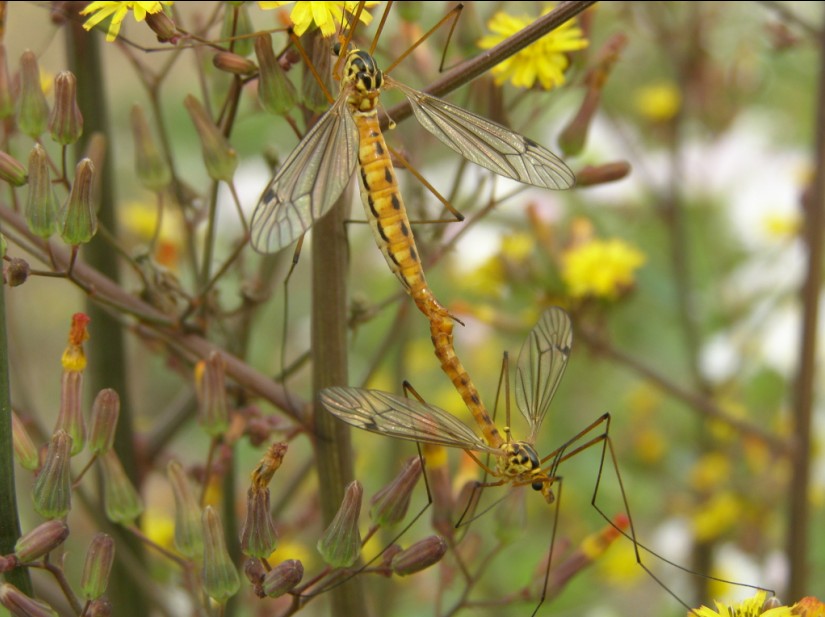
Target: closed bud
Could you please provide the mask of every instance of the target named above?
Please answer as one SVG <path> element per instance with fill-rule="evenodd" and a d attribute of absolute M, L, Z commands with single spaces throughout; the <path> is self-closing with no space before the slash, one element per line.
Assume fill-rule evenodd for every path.
<path fill-rule="evenodd" d="M 4 273 L 5 281 L 10 287 L 16 287 L 25 283 L 30 275 L 30 267 L 27 261 L 20 258 L 13 258 L 9 259 Z"/>
<path fill-rule="evenodd" d="M 184 99 L 184 104 L 188 111 L 201 141 L 203 157 L 208 174 L 214 180 L 222 180 L 226 182 L 231 182 L 238 163 L 237 152 L 230 146 L 225 137 L 211 119 L 202 105 L 195 97 L 189 95 Z"/>
<path fill-rule="evenodd" d="M 55 100 L 49 121 L 49 130 L 53 141 L 65 146 L 77 142 L 83 132 L 83 117 L 77 103 L 76 92 L 77 79 L 71 71 L 63 71 L 55 77 Z"/>
<path fill-rule="evenodd" d="M 251 75 L 257 71 L 257 67 L 254 62 L 236 53 L 223 51 L 216 53 L 213 57 L 213 65 L 219 70 L 241 76 Z"/>
<path fill-rule="evenodd" d="M 108 584 L 115 553 L 115 545 L 112 537 L 104 533 L 97 533 L 93 539 L 86 555 L 81 580 L 81 590 L 84 598 L 88 601 L 99 599 L 105 592 Z"/>
<path fill-rule="evenodd" d="M 133 105 L 130 116 L 133 136 L 135 147 L 135 157 L 137 177 L 144 187 L 157 192 L 169 185 L 172 179 L 170 169 L 165 159 L 161 154 L 153 137 L 141 106 Z"/>
<path fill-rule="evenodd" d="M 240 580 L 236 569 L 227 551 L 224 536 L 224 531 L 218 514 L 211 505 L 205 507 L 202 517 L 204 544 L 203 570 L 202 577 L 204 590 L 209 597 L 220 603 L 224 602 L 237 593 L 240 587 Z"/>
<path fill-rule="evenodd" d="M 207 360 L 198 362 L 195 368 L 195 388 L 199 406 L 199 419 L 206 432 L 213 437 L 218 437 L 224 434 L 229 426 L 229 404 L 226 391 L 225 378 L 225 362 L 218 352 L 212 352 Z"/>
<path fill-rule="evenodd" d="M 58 613 L 44 602 L 30 598 L 13 585 L 9 583 L 0 584 L 0 604 L 8 610 L 13 617 L 58 617 Z"/>
<path fill-rule="evenodd" d="M 137 491 L 125 471 L 115 451 L 111 450 L 100 458 L 103 472 L 103 494 L 106 516 L 112 522 L 125 524 L 132 523 L 143 511 L 143 503 Z"/>
<path fill-rule="evenodd" d="M 252 557 L 267 558 L 276 550 L 278 535 L 270 511 L 270 489 L 251 486 L 247 494 L 247 516 L 241 533 L 241 549 L 243 553 Z"/>
<path fill-rule="evenodd" d="M 561 132 L 558 142 L 562 153 L 567 156 L 574 156 L 579 154 L 585 146 L 590 126 L 599 104 L 601 96 L 601 90 L 593 87 L 587 89 L 583 100 L 576 115 Z"/>
<path fill-rule="evenodd" d="M 75 456 L 84 449 L 86 433 L 82 410 L 83 372 L 76 371 L 64 371 L 61 380 L 61 388 L 60 407 L 55 430 L 65 430 L 72 438 L 72 446 L 71 455 Z"/>
<path fill-rule="evenodd" d="M 45 239 L 51 236 L 58 227 L 58 204 L 51 183 L 48 159 L 45 151 L 40 144 L 35 144 L 29 156 L 28 165 L 28 195 L 25 208 L 25 216 L 29 230 L 36 235 Z"/>
<path fill-rule="evenodd" d="M 234 38 L 231 43 L 231 50 L 236 54 L 243 56 L 248 56 L 252 50 L 252 41 L 249 36 L 254 30 L 249 14 L 243 2 L 234 6 L 232 10 L 225 10 L 223 22 L 220 37 L 224 40 Z"/>
<path fill-rule="evenodd" d="M 263 584 L 263 588 L 264 592 L 267 596 L 275 598 L 285 594 L 292 590 L 303 579 L 304 569 L 301 561 L 292 559 L 294 560 L 287 560 L 279 564 L 266 574 Z"/>
<path fill-rule="evenodd" d="M 189 559 L 199 558 L 203 553 L 203 546 L 202 515 L 200 505 L 190 482 L 186 475 L 182 466 L 178 461 L 172 459 L 167 466 L 167 473 L 175 500 L 175 532 L 174 537 L 175 545 L 179 552 Z"/>
<path fill-rule="evenodd" d="M 11 117 L 14 113 L 14 98 L 9 75 L 6 51 L 4 44 L 0 44 L 0 119 L 5 119 Z"/>
<path fill-rule="evenodd" d="M 96 209 L 93 198 L 94 180 L 94 166 L 90 159 L 86 158 L 80 161 L 76 168 L 75 178 L 65 205 L 62 211 L 62 222 L 61 237 L 68 245 L 75 246 L 89 242 L 97 232 L 97 222 Z"/>
<path fill-rule="evenodd" d="M 295 89 L 275 55 L 272 46 L 271 36 L 267 34 L 260 34 L 255 39 L 254 47 L 260 69 L 258 83 L 258 97 L 263 107 L 274 114 L 283 115 L 287 113 L 295 106 L 297 97 Z"/>
<path fill-rule="evenodd" d="M 39 454 L 24 424 L 17 414 L 12 411 L 12 435 L 14 452 L 19 464 L 24 468 L 31 471 L 35 471 L 39 466 Z"/>
<path fill-rule="evenodd" d="M 72 438 L 69 434 L 62 430 L 58 430 L 52 436 L 47 450 L 46 459 L 33 487 L 33 495 L 34 509 L 38 514 L 47 519 L 55 519 L 62 518 L 71 510 L 70 454 Z"/>
<path fill-rule="evenodd" d="M 20 94 L 18 102 L 17 120 L 18 128 L 25 134 L 36 140 L 43 133 L 47 125 L 49 114 L 48 105 L 41 86 L 40 73 L 36 56 L 32 51 L 27 50 L 22 55 L 20 61 Z"/>
<path fill-rule="evenodd" d="M 176 44 L 180 36 L 174 23 L 170 17 L 164 11 L 160 11 L 155 13 L 147 13 L 146 18 L 146 22 L 156 35 L 159 42 L 168 42 Z"/>
<path fill-rule="evenodd" d="M 587 166 L 576 174 L 576 186 L 580 188 L 590 186 L 604 184 L 617 181 L 627 176 L 631 170 L 631 165 L 625 161 L 618 161 L 596 166 Z"/>
<path fill-rule="evenodd" d="M 105 597 L 99 598 L 90 602 L 86 611 L 86 615 L 89 617 L 111 617 L 113 613 L 113 608 L 111 602 Z"/>
<path fill-rule="evenodd" d="M 771 596 L 766 598 L 761 608 L 761 613 L 764 613 L 774 608 L 779 608 L 783 606 L 782 602 L 775 596 Z M 792 609 L 792 614 L 794 612 Z"/>
<path fill-rule="evenodd" d="M 29 532 L 18 539 L 14 548 L 14 554 L 18 562 L 22 564 L 29 563 L 49 553 L 63 543 L 69 534 L 68 525 L 62 520 L 55 519 L 42 523 Z"/>
<path fill-rule="evenodd" d="M 114 444 L 115 435 L 120 409 L 120 400 L 117 392 L 112 389 L 104 389 L 99 392 L 93 404 L 91 413 L 89 437 L 89 449 L 93 455 L 102 455 L 111 450 Z"/>
<path fill-rule="evenodd" d="M 26 170 L 20 162 L 4 151 L 0 151 L 0 180 L 4 180 L 13 186 L 18 187 L 27 184 L 27 175 Z"/>
<path fill-rule="evenodd" d="M 307 50 L 315 65 L 318 75 L 322 76 L 327 92 L 331 92 L 332 56 L 329 52 L 328 42 L 322 37 L 313 36 L 309 38 L 309 49 Z M 312 111 L 320 113 L 329 108 L 329 103 L 327 95 L 314 78 L 307 78 L 302 80 L 302 101 L 304 106 Z M 303 44 L 308 37 L 304 37 Z"/>
<path fill-rule="evenodd" d="M 358 524 L 363 493 L 363 489 L 359 481 L 353 481 L 346 488 L 342 503 L 332 522 L 322 535 L 317 544 L 317 549 L 327 564 L 334 567 L 348 567 L 354 564 L 359 557 L 361 550 L 361 539 Z"/>
<path fill-rule="evenodd" d="M 445 540 L 438 536 L 431 536 L 414 544 L 408 548 L 396 554 L 393 558 L 391 564 L 393 572 L 401 576 L 409 575 L 425 569 L 438 562 L 446 552 L 447 548 L 447 544 Z"/>
<path fill-rule="evenodd" d="M 404 468 L 396 478 L 386 486 L 377 492 L 371 500 L 370 517 L 376 525 L 394 525 L 403 520 L 408 509 L 412 492 L 421 474 L 421 459 L 417 457 L 408 461 Z"/>
<path fill-rule="evenodd" d="M 262 598 L 266 596 L 263 589 L 263 583 L 266 572 L 260 560 L 259 559 L 249 558 L 244 565 L 244 574 L 252 585 L 253 592 L 257 597 Z"/>

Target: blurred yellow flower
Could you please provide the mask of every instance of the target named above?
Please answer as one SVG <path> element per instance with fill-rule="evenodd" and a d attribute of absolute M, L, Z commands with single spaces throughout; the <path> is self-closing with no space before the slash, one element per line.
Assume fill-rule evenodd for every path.
<path fill-rule="evenodd" d="M 587 47 L 589 43 L 583 36 L 582 30 L 576 25 L 574 20 L 570 20 L 534 43 L 498 64 L 492 70 L 496 84 L 500 85 L 509 80 L 515 87 L 532 88 L 537 79 L 543 88 L 548 90 L 563 85 L 565 81 L 564 72 L 569 66 L 567 52 L 576 51 Z M 484 37 L 478 41 L 479 48 L 490 49 L 533 23 L 534 19 L 528 16 L 514 17 L 502 11 L 493 16 L 488 23 L 488 29 L 494 33 Z M 553 9 L 547 8 L 543 15 Z"/>
<path fill-rule="evenodd" d="M 307 1 L 297 1 L 290 14 L 290 18 L 293 23 L 293 29 L 296 35 L 301 36 L 314 23 L 321 31 L 323 37 L 329 37 L 335 34 L 337 27 L 345 25 L 344 10 L 352 15 L 356 13 L 359 2 L 355 1 L 311 2 Z M 366 9 L 379 3 L 376 1 L 366 2 L 360 16 L 360 21 L 366 25 L 370 24 L 372 17 Z M 293 3 L 288 1 L 258 1 L 260 8 L 265 9 L 277 8 Z"/>
<path fill-rule="evenodd" d="M 645 255 L 632 246 L 619 239 L 603 240 L 595 239 L 567 250 L 562 256 L 562 276 L 570 295 L 576 298 L 593 297 L 615 300 L 624 291 L 633 285 L 635 272 L 645 261 Z"/>
<path fill-rule="evenodd" d="M 106 41 L 111 42 L 115 40 L 120 30 L 122 22 L 131 9 L 137 22 L 144 21 L 147 15 L 162 12 L 164 5 L 168 6 L 174 3 L 169 0 L 165 1 L 94 1 L 80 11 L 80 15 L 91 15 L 82 25 L 85 30 L 90 30 L 107 18 L 111 17 L 107 32 Z"/>
<path fill-rule="evenodd" d="M 720 452 L 709 452 L 701 457 L 691 470 L 689 475 L 691 487 L 698 491 L 711 491 L 716 489 L 728 481 L 731 471 L 731 464 L 729 458 L 724 454 Z"/>
<path fill-rule="evenodd" d="M 174 518 L 162 509 L 155 508 L 151 508 L 146 510 L 141 518 L 141 528 L 146 537 L 156 544 L 165 548 L 170 549 L 174 548 L 174 527 L 175 523 Z"/>
<path fill-rule="evenodd" d="M 718 602 L 714 602 L 716 606 L 715 610 L 705 606 L 698 609 L 694 609 L 694 613 L 701 617 L 793 617 L 794 614 L 790 608 L 785 606 L 776 607 L 763 612 L 763 607 L 768 599 L 768 595 L 766 591 L 759 591 L 753 597 L 732 605 L 724 605 Z"/>
<path fill-rule="evenodd" d="M 677 87 L 672 82 L 663 82 L 641 88 L 635 95 L 635 106 L 641 115 L 653 121 L 662 122 L 672 119 L 678 112 L 681 106 L 681 95 Z"/>
<path fill-rule="evenodd" d="M 795 237 L 799 234 L 801 227 L 801 221 L 798 215 L 790 214 L 769 213 L 763 216 L 762 223 L 766 232 L 771 236 L 780 239 L 790 239 Z"/>
<path fill-rule="evenodd" d="M 707 502 L 693 515 L 691 520 L 693 531 L 697 541 L 704 542 L 717 538 L 732 528 L 741 518 L 742 507 L 739 501 L 730 492 L 722 492 L 714 496 Z"/>

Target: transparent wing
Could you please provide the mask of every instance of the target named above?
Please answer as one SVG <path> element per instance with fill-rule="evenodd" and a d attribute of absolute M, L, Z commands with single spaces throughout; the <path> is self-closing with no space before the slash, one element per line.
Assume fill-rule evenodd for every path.
<path fill-rule="evenodd" d="M 380 434 L 413 441 L 485 452 L 498 453 L 497 449 L 490 447 L 467 426 L 450 414 L 436 407 L 411 399 L 380 391 L 343 387 L 331 387 L 321 391 L 320 400 L 326 409 L 342 420 L 353 426 Z"/>
<path fill-rule="evenodd" d="M 446 145 L 471 161 L 501 175 L 538 187 L 553 189 L 566 189 L 574 186 L 575 178 L 572 172 L 561 159 L 539 144 L 507 128 L 445 101 L 418 91 L 386 77 L 386 83 L 401 90 L 410 102 L 414 113 L 421 125 Z"/>
<path fill-rule="evenodd" d="M 251 243 L 258 252 L 269 253 L 276 252 L 292 243 L 332 206 L 343 191 L 350 179 L 357 161 L 358 139 L 357 127 L 345 103 L 345 97 L 340 97 L 334 105 L 309 131 L 280 168 L 262 195 L 253 215 L 251 225 Z"/>
<path fill-rule="evenodd" d="M 541 425 L 566 367 L 572 345 L 572 327 L 569 316 L 560 308 L 554 307 L 545 311 L 524 342 L 520 351 L 517 363 L 515 389 L 517 405 L 529 424 L 530 430 L 530 443 L 534 443 Z"/>

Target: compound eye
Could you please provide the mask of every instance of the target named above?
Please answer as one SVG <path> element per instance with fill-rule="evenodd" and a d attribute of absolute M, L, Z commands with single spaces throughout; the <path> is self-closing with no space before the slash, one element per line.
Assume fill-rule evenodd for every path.
<path fill-rule="evenodd" d="M 533 490 L 537 491 L 541 491 L 544 483 L 540 481 L 536 480 L 536 481 L 532 482 L 531 487 L 532 485 Z"/>
<path fill-rule="evenodd" d="M 337 56 L 340 56 L 341 50 L 342 47 L 340 42 L 337 42 L 333 45 L 332 50 L 333 54 Z"/>

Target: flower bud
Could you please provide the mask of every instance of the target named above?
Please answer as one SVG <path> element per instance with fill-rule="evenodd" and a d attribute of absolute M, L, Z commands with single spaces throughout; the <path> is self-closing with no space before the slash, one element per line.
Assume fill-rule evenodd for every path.
<path fill-rule="evenodd" d="M 244 3 L 233 5 L 233 10 L 228 10 L 224 11 L 224 19 L 221 31 L 220 38 L 225 40 L 235 37 L 231 44 L 231 51 L 243 57 L 249 55 L 252 50 L 252 40 L 248 36 L 254 31 L 249 14 L 245 7 Z"/>
<path fill-rule="evenodd" d="M 125 471 L 116 453 L 112 449 L 99 459 L 102 465 L 103 475 L 103 492 L 104 504 L 107 518 L 112 522 L 125 524 L 133 522 L 143 511 L 143 503 L 137 491 Z"/>
<path fill-rule="evenodd" d="M 587 166 L 576 174 L 576 186 L 580 188 L 582 187 L 603 184 L 620 180 L 627 176 L 631 170 L 631 165 L 625 161 L 618 161 L 595 166 Z"/>
<path fill-rule="evenodd" d="M 358 520 L 360 513 L 363 491 L 361 484 L 357 481 L 353 481 L 346 488 L 342 503 L 332 522 L 322 535 L 317 544 L 317 549 L 326 563 L 334 567 L 349 567 L 357 561 L 361 551 L 361 538 L 358 526 Z"/>
<path fill-rule="evenodd" d="M 392 560 L 391 565 L 393 572 L 401 576 L 409 575 L 422 570 L 438 562 L 446 552 L 447 548 L 447 544 L 445 540 L 438 536 L 430 536 L 416 543 L 395 555 Z"/>
<path fill-rule="evenodd" d="M 23 422 L 16 413 L 12 412 L 12 435 L 14 451 L 16 457 L 20 465 L 27 470 L 34 471 L 39 468 L 39 454 Z"/>
<path fill-rule="evenodd" d="M 403 520 L 408 509 L 412 492 L 421 474 L 421 459 L 417 457 L 409 460 L 398 476 L 387 485 L 376 493 L 371 500 L 370 517 L 376 525 L 394 525 Z"/>
<path fill-rule="evenodd" d="M 202 576 L 204 589 L 208 596 L 221 604 L 237 593 L 240 587 L 240 580 L 236 569 L 226 549 L 223 530 L 219 516 L 212 506 L 206 506 L 202 516 L 204 547 L 203 569 Z"/>
<path fill-rule="evenodd" d="M 78 312 L 72 315 L 72 322 L 68 339 L 68 344 L 61 357 L 61 364 L 64 372 L 82 372 L 86 366 L 86 358 L 83 344 L 90 336 L 87 327 L 91 320 L 86 314 Z"/>
<path fill-rule="evenodd" d="M 208 174 L 214 180 L 222 180 L 226 182 L 231 182 L 238 163 L 237 152 L 230 146 L 225 137 L 214 123 L 198 100 L 189 94 L 184 100 L 184 104 L 188 111 L 201 141 L 203 155 Z"/>
<path fill-rule="evenodd" d="M 115 545 L 112 537 L 104 533 L 97 533 L 93 539 L 86 556 L 81 579 L 81 588 L 83 596 L 87 601 L 99 599 L 105 592 L 107 588 L 115 554 Z"/>
<path fill-rule="evenodd" d="M 267 558 L 276 550 L 278 535 L 270 511 L 270 489 L 253 486 L 247 492 L 247 516 L 241 533 L 241 549 L 243 553 L 252 557 Z"/>
<path fill-rule="evenodd" d="M 90 601 L 86 614 L 89 617 L 111 617 L 113 613 L 113 608 L 111 602 L 105 597 Z"/>
<path fill-rule="evenodd" d="M 263 589 L 263 582 L 266 573 L 260 559 L 250 558 L 244 564 L 244 574 L 252 585 L 253 593 L 259 598 L 267 597 Z"/>
<path fill-rule="evenodd" d="M 9 583 L 0 584 L 0 604 L 4 607 L 15 617 L 58 617 L 58 613 L 44 602 L 30 598 L 13 585 Z"/>
<path fill-rule="evenodd" d="M 244 76 L 253 74 L 257 71 L 257 67 L 254 62 L 238 54 L 224 51 L 216 53 L 213 57 L 213 65 L 219 70 L 237 75 Z"/>
<path fill-rule="evenodd" d="M 92 406 L 89 437 L 89 450 L 96 455 L 102 455 L 111 450 L 114 444 L 115 435 L 120 409 L 120 400 L 117 392 L 112 389 L 103 389 L 98 394 Z"/>
<path fill-rule="evenodd" d="M 8 68 L 6 50 L 4 45 L 0 43 L 0 119 L 5 119 L 11 117 L 14 112 L 14 100 Z"/>
<path fill-rule="evenodd" d="M 229 405 L 227 397 L 225 382 L 225 362 L 218 352 L 212 352 L 207 360 L 198 362 L 195 368 L 195 387 L 199 405 L 199 419 L 206 432 L 213 437 L 218 437 L 224 434 L 229 426 Z"/>
<path fill-rule="evenodd" d="M 83 133 L 83 117 L 77 103 L 76 92 L 77 81 L 75 75 L 69 71 L 63 71 L 55 77 L 55 100 L 49 121 L 49 129 L 53 141 L 65 146 L 77 142 Z"/>
<path fill-rule="evenodd" d="M 41 86 L 40 73 L 36 56 L 32 51 L 27 50 L 22 55 L 20 60 L 21 72 L 20 96 L 18 102 L 17 123 L 20 131 L 36 140 L 43 133 L 47 125 L 49 114 L 48 105 Z"/>
<path fill-rule="evenodd" d="M 171 171 L 165 159 L 161 154 L 153 137 L 141 106 L 133 105 L 130 116 L 135 148 L 135 157 L 137 177 L 144 187 L 154 191 L 158 191 L 168 186 L 171 181 Z"/>
<path fill-rule="evenodd" d="M 72 438 L 69 434 L 62 430 L 58 430 L 52 435 L 48 448 L 45 462 L 35 481 L 33 492 L 34 510 L 46 519 L 55 519 L 62 518 L 71 510 L 70 454 Z"/>
<path fill-rule="evenodd" d="M 28 162 L 28 195 L 25 210 L 25 215 L 28 227 L 35 234 L 45 239 L 51 236 L 58 227 L 58 204 L 51 183 L 47 154 L 40 144 L 35 144 L 30 154 Z"/>
<path fill-rule="evenodd" d="M 14 554 L 18 562 L 23 564 L 32 562 L 50 552 L 63 543 L 69 534 L 68 525 L 62 520 L 55 519 L 42 523 L 29 532 L 18 539 L 14 548 Z"/>
<path fill-rule="evenodd" d="M 181 464 L 175 460 L 171 460 L 167 466 L 167 473 L 175 500 L 175 545 L 179 552 L 189 559 L 199 558 L 203 553 L 203 538 L 201 516 L 201 510 L 197 498 Z"/>
<path fill-rule="evenodd" d="M 165 42 L 176 44 L 180 36 L 174 23 L 170 17 L 164 11 L 160 11 L 155 13 L 147 13 L 145 21 L 157 36 L 157 40 L 162 43 Z"/>
<path fill-rule="evenodd" d="M 18 187 L 25 185 L 27 182 L 27 174 L 25 169 L 22 164 L 13 157 L 4 151 L 0 151 L 0 180 L 4 180 L 13 186 Z"/>
<path fill-rule="evenodd" d="M 18 258 L 11 258 L 8 261 L 4 274 L 5 281 L 9 287 L 16 287 L 25 283 L 30 275 L 30 266 L 25 260 Z"/>
<path fill-rule="evenodd" d="M 262 105 L 266 110 L 278 115 L 283 115 L 289 112 L 296 104 L 297 94 L 291 81 L 287 78 L 286 73 L 275 56 L 272 46 L 271 34 L 260 34 L 255 39 L 254 47 L 260 69 L 258 83 L 258 97 Z"/>
<path fill-rule="evenodd" d="M 63 222 L 61 232 L 61 237 L 68 245 L 75 246 L 89 242 L 97 232 L 97 223 L 96 208 L 93 202 L 94 174 L 94 166 L 90 159 L 85 158 L 78 163 L 70 193 L 61 213 Z"/>
<path fill-rule="evenodd" d="M 75 371 L 64 371 L 62 375 L 61 388 L 60 407 L 55 430 L 65 430 L 72 438 L 72 446 L 71 455 L 75 456 L 84 449 L 86 433 L 82 410 L 83 373 Z"/>
<path fill-rule="evenodd" d="M 274 598 L 279 597 L 292 590 L 303 579 L 304 569 L 300 560 L 287 560 L 279 564 L 266 574 L 263 584 L 264 593 L 268 596 Z"/>

